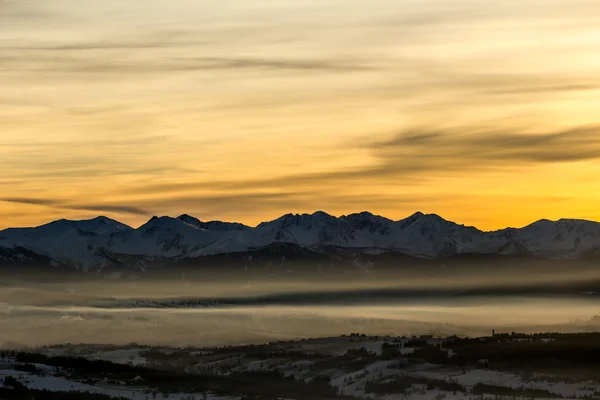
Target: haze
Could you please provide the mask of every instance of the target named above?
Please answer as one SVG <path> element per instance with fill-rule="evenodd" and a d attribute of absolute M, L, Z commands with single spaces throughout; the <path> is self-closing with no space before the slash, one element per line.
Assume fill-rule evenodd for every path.
<path fill-rule="evenodd" d="M 597 296 L 584 295 L 575 289 L 563 294 L 542 293 L 538 290 L 552 284 L 571 285 L 598 281 L 599 271 L 580 269 L 569 277 L 560 271 L 541 274 L 534 270 L 517 278 L 514 273 L 486 272 L 473 266 L 469 270 L 440 273 L 430 277 L 401 272 L 383 273 L 368 278 L 327 280 L 271 278 L 170 281 L 104 281 L 81 279 L 64 282 L 5 281 L 0 296 L 0 345 L 9 346 L 66 343 L 100 343 L 125 344 L 133 342 L 158 345 L 217 345 L 340 335 L 356 331 L 382 335 L 405 335 L 429 333 L 439 335 L 487 335 L 492 328 L 499 332 L 529 332 L 552 331 L 568 332 L 595 331 L 599 329 Z M 188 307 L 184 302 L 193 299 L 217 301 L 217 305 Z M 522 293 L 506 293 L 485 289 L 492 287 L 505 289 L 527 287 Z M 484 295 L 469 295 L 469 290 L 484 290 Z M 405 296 L 415 288 L 422 292 Z"/>

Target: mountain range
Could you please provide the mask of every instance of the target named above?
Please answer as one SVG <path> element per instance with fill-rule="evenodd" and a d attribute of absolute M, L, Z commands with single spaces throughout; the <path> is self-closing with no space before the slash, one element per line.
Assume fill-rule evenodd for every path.
<path fill-rule="evenodd" d="M 435 214 L 416 213 L 404 219 L 394 220 L 364 212 L 337 217 L 319 211 L 312 214 L 286 214 L 277 219 L 251 227 L 243 224 L 217 221 L 205 222 L 186 214 L 176 217 L 153 217 L 137 229 L 103 216 L 88 220 L 77 221 L 61 219 L 41 226 L 28 228 L 11 228 L 0 231 L 0 265 L 30 265 L 67 266 L 83 271 L 99 271 L 106 267 L 129 266 L 143 271 L 154 266 L 190 262 L 220 255 L 244 254 L 244 261 L 252 262 L 252 256 L 269 252 L 272 256 L 292 258 L 300 254 L 328 258 L 346 255 L 350 260 L 365 255 L 389 254 L 424 259 L 437 259 L 468 254 L 506 256 L 525 256 L 546 259 L 576 259 L 600 256 L 600 223 L 585 220 L 563 219 L 557 221 L 541 220 L 522 228 L 509 228 L 488 232 L 446 220 Z"/>

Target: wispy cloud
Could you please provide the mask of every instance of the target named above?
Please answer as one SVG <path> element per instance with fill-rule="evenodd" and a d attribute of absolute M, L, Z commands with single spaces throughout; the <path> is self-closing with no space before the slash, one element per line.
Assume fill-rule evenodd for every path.
<path fill-rule="evenodd" d="M 99 204 L 79 204 L 75 205 L 65 205 L 61 207 L 67 209 L 71 210 L 90 211 L 114 213 L 129 214 L 137 215 L 142 216 L 147 216 L 152 213 L 148 210 L 133 206 L 125 205 Z"/>
<path fill-rule="evenodd" d="M 199 69 L 252 69 L 275 70 L 314 71 L 328 71 L 332 72 L 357 71 L 372 70 L 372 67 L 357 62 L 341 60 L 315 59 L 302 59 L 282 58 L 278 59 L 274 58 L 215 58 L 206 57 L 202 58 L 190 58 L 185 60 L 191 63 L 195 63 Z"/>
<path fill-rule="evenodd" d="M 206 145 L 208 141 L 188 141 L 166 135 L 135 133 L 139 130 L 143 130 L 147 125 L 141 122 L 141 126 L 123 132 L 122 136 L 114 135 L 101 139 L 69 138 L 51 141 L 46 140 L 34 141 L 13 141 L 0 144 L 0 151 L 5 154 L 0 160 L 0 166 L 4 171 L 22 179 L 89 179 L 110 176 L 161 176 L 177 174 L 181 176 L 200 171 L 187 168 L 172 160 L 164 160 L 165 155 L 181 151 L 188 146 Z M 106 122 L 99 118 L 95 123 L 101 125 Z"/>
<path fill-rule="evenodd" d="M 37 198 L 15 197 L 5 197 L 0 199 L 0 201 L 4 202 L 20 204 L 30 205 L 34 205 L 55 206 L 61 203 L 56 200 L 51 199 Z"/>
<path fill-rule="evenodd" d="M 419 180 L 405 180 L 401 182 L 403 187 L 425 184 L 432 179 L 461 171 L 469 170 L 473 173 L 514 168 L 529 164 L 542 164 L 600 159 L 600 127 L 588 126 L 555 132 L 535 133 L 526 133 L 478 130 L 474 129 L 461 131 L 431 130 L 427 129 L 404 131 L 386 140 L 364 141 L 354 146 L 371 153 L 375 161 L 372 165 L 354 168 L 327 170 L 321 172 L 298 174 L 253 180 L 235 181 L 212 181 L 177 183 L 158 183 L 131 187 L 131 193 L 144 193 L 149 194 L 175 190 L 184 191 L 207 187 L 213 190 L 230 191 L 243 191 L 257 188 L 272 189 L 289 187 L 304 188 L 325 188 L 340 184 L 360 184 L 364 182 L 393 184 L 398 183 L 398 179 L 417 175 Z"/>
<path fill-rule="evenodd" d="M 39 71 L 46 74 L 61 73 L 99 74 L 113 76 L 120 74 L 127 75 L 131 73 L 163 73 L 181 71 L 233 71 L 237 70 L 309 73 L 335 73 L 369 71 L 376 68 L 363 62 L 341 59 L 313 58 L 295 59 L 291 57 L 287 58 L 263 57 L 170 57 L 164 58 L 159 62 L 148 62 L 149 60 L 129 60 L 125 57 L 115 57 L 109 58 L 101 54 L 78 56 L 76 52 L 65 55 L 47 54 L 37 51 L 27 51 L 16 48 L 1 48 L 5 52 L 0 58 L 0 62 L 4 71 L 15 71 L 22 73 Z"/>
<path fill-rule="evenodd" d="M 105 204 L 77 204 L 70 201 L 67 201 L 55 199 L 28 197 L 5 197 L 0 199 L 0 202 L 4 202 L 28 205 L 35 205 L 48 206 L 64 210 L 77 211 L 89 211 L 107 213 L 111 213 L 128 214 L 144 216 L 151 213 L 147 210 L 138 207 L 127 205 Z"/>
<path fill-rule="evenodd" d="M 429 89 L 459 91 L 491 95 L 522 95 L 559 93 L 593 90 L 598 90 L 600 86 L 600 80 L 594 75 L 550 72 L 542 73 L 506 72 L 485 72 L 472 69 L 468 71 L 465 66 L 460 70 L 447 66 L 446 68 L 434 67 L 424 64 L 422 68 L 426 74 L 425 82 L 421 85 Z"/>
<path fill-rule="evenodd" d="M 417 165 L 429 170 L 434 169 L 440 170 L 470 168 L 477 164 L 479 169 L 491 166 L 511 165 L 513 163 L 543 163 L 584 161 L 600 158 L 600 127 L 592 126 L 570 129 L 556 132 L 536 133 L 493 131 L 468 132 L 446 131 L 437 132 L 428 130 L 408 132 L 403 132 L 388 140 L 374 142 L 369 146 L 382 161 L 385 169 L 406 168 Z"/>

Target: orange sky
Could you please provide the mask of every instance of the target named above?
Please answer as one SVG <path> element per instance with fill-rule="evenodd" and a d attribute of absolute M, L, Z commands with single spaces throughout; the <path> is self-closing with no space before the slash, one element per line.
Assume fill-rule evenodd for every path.
<path fill-rule="evenodd" d="M 521 226 L 541 218 L 600 218 L 600 3 L 595 0 L 509 0 L 505 1 L 377 0 L 284 0 L 127 0 L 30 0 L 0 2 L 0 228 L 40 224 L 56 218 L 86 218 L 103 214 L 137 226 L 153 215 L 193 214 L 201 219 L 222 219 L 254 224 L 288 213 L 321 210 L 337 215 L 366 210 L 398 220 L 418 210 L 484 229 Z"/>

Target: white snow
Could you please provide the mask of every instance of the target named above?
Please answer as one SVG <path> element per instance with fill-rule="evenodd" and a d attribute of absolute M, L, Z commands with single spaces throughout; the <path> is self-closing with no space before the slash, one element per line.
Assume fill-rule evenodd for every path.
<path fill-rule="evenodd" d="M 331 374 L 332 384 L 348 395 L 375 400 L 384 399 L 431 399 L 444 400 L 452 399 L 463 400 L 476 397 L 471 393 L 454 393 L 435 390 L 424 390 L 426 386 L 416 384 L 404 394 L 389 396 L 377 396 L 365 394 L 364 389 L 367 380 L 392 378 L 402 374 L 415 377 L 423 377 L 457 383 L 469 390 L 478 383 L 522 389 L 540 389 L 569 398 L 581 398 L 592 395 L 600 389 L 600 382 L 564 382 L 552 377 L 537 375 L 535 379 L 527 378 L 516 372 L 501 371 L 485 368 L 469 368 L 451 367 L 425 363 L 403 363 L 403 368 L 398 368 L 399 360 L 376 361 L 357 370 L 351 371 L 344 370 L 341 366 L 328 367 L 326 374 Z M 206 359 L 193 366 L 189 366 L 191 370 L 201 371 L 207 368 L 217 373 L 227 374 L 232 371 L 278 370 L 288 376 L 292 375 L 297 379 L 309 379 L 316 373 L 310 369 L 319 362 L 299 359 L 291 363 L 287 357 L 277 357 L 266 359 L 254 359 L 243 351 L 239 353 L 226 353 L 217 357 L 209 351 L 193 351 L 196 356 L 206 355 Z M 4 365 L 0 365 L 0 376 L 13 375 L 29 387 L 42 389 L 90 391 L 129 398 L 135 400 L 144 399 L 146 394 L 143 389 L 118 385 L 98 384 L 88 385 L 66 379 L 53 376 L 53 368 L 43 365 L 35 365 L 44 377 L 8 369 L 14 361 L 4 360 Z M 364 348 L 380 354 L 382 345 L 386 341 L 379 337 L 353 337 L 322 338 L 276 345 L 291 351 L 337 355 L 343 354 L 350 349 Z M 94 359 L 101 359 L 119 363 L 145 364 L 146 360 L 139 355 L 143 348 L 123 348 L 86 346 L 72 354 Z M 62 354 L 67 348 L 49 348 L 46 354 Z M 170 400 L 178 400 L 187 395 L 175 393 L 166 398 Z M 166 353 L 174 350 L 160 349 Z M 199 394 L 196 399 L 203 399 Z M 495 398 L 491 395 L 484 398 Z"/>
<path fill-rule="evenodd" d="M 509 228 L 492 232 L 487 232 L 448 221 L 434 214 L 417 213 L 405 219 L 395 221 L 365 212 L 337 218 L 323 212 L 311 214 L 287 214 L 273 221 L 262 223 L 253 228 L 238 224 L 215 221 L 203 222 L 186 215 L 175 218 L 166 217 L 154 218 L 136 229 L 104 217 L 81 221 L 60 220 L 35 228 L 14 228 L 0 231 L 0 246 L 6 248 L 23 247 L 58 262 L 72 264 L 81 269 L 101 268 L 107 264 L 106 253 L 147 258 L 151 261 L 159 259 L 174 259 L 244 251 L 269 245 L 278 242 L 293 243 L 305 248 L 317 249 L 325 245 L 355 250 L 359 254 L 376 254 L 385 251 L 395 251 L 415 256 L 429 258 L 445 254 L 474 253 L 518 254 L 523 252 L 549 258 L 572 258 L 588 253 L 600 253 L 600 223 L 581 220 L 540 221 L 520 229 Z"/>
<path fill-rule="evenodd" d="M 19 371 L 11 370 L 0 370 L 0 377 L 12 376 L 28 388 L 38 390 L 87 392 L 103 394 L 115 397 L 123 397 L 133 400 L 145 400 L 152 397 L 150 389 L 137 388 L 119 387 L 107 384 L 89 385 L 69 380 L 64 378 L 47 375 L 37 375 Z M 156 399 L 167 400 L 188 400 L 192 394 L 198 400 L 203 399 L 203 394 L 199 393 L 194 394 L 186 393 L 170 393 L 166 395 L 157 394 Z M 212 400 L 233 400 L 236 398 L 230 397 L 222 397 L 208 394 L 207 399 Z"/>

